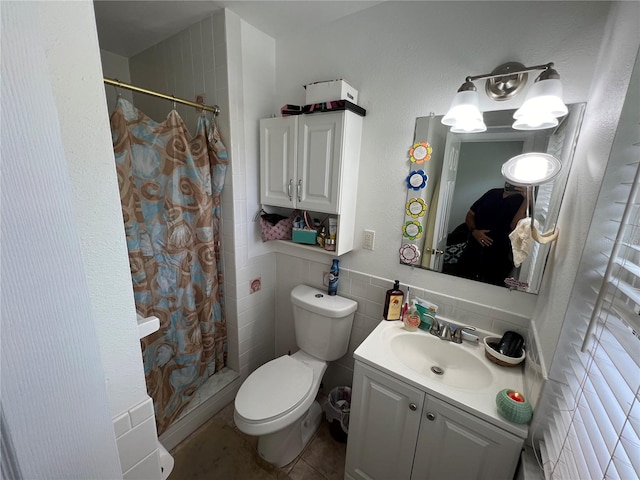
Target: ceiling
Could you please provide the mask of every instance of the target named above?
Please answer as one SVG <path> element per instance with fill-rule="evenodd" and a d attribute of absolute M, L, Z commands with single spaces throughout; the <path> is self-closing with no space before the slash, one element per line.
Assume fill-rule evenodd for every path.
<path fill-rule="evenodd" d="M 106 50 L 128 58 L 196 23 L 216 11 L 225 7 L 234 12 L 250 24 L 276 39 L 289 34 L 301 33 L 313 22 L 314 26 L 335 21 L 343 17 L 383 2 L 380 1 L 348 0 L 332 1 L 299 0 L 279 1 L 271 0 L 183 1 L 126 1 L 94 0 L 95 15 L 100 47 Z"/>

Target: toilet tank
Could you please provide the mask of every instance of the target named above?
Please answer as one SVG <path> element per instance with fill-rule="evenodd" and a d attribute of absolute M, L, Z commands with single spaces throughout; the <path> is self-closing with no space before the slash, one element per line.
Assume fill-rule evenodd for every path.
<path fill-rule="evenodd" d="M 330 361 L 336 360 L 341 357 L 347 352 L 354 315 L 358 305 L 355 301 L 337 295 L 331 296 L 325 292 L 305 285 L 298 285 L 291 291 L 296 339 L 298 347 L 303 351 L 321 360 Z"/>

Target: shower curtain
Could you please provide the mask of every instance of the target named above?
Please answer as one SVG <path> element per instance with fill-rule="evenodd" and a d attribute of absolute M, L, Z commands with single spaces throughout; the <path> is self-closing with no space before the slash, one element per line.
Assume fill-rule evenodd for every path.
<path fill-rule="evenodd" d="M 227 154 L 214 122 L 203 114 L 199 119 L 195 136 L 191 136 L 174 107 L 163 123 L 157 123 L 138 110 L 124 98 L 120 98 L 110 119 L 136 308 L 143 317 L 155 315 L 160 321 L 159 331 L 141 340 L 147 389 L 154 401 L 158 434 L 162 434 L 187 405 L 199 386 L 211 375 L 225 366 L 227 338 L 223 296 L 223 282 L 220 249 L 220 196 L 228 163 Z"/>

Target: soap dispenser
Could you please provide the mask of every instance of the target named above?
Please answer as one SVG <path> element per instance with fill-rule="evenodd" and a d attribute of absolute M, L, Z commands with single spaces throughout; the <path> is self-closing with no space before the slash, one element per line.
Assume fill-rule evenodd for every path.
<path fill-rule="evenodd" d="M 412 305 L 407 312 L 405 312 L 403 319 L 403 323 L 406 331 L 416 331 L 420 325 L 421 321 L 420 317 L 416 309 L 416 300 L 412 300 Z"/>
<path fill-rule="evenodd" d="M 394 286 L 386 292 L 385 302 L 383 312 L 383 318 L 386 320 L 400 320 L 402 316 L 402 312 L 404 293 L 399 287 L 399 280 L 395 280 Z"/>

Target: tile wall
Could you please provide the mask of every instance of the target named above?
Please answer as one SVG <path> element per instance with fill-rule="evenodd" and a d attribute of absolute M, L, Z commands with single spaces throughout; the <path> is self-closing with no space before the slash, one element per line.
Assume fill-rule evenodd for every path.
<path fill-rule="evenodd" d="M 133 407 L 123 414 L 113 419 L 113 423 L 123 476 L 124 480 L 145 479 L 159 479 L 161 474 L 153 402 L 148 396 L 145 401 Z"/>
<path fill-rule="evenodd" d="M 358 304 L 347 354 L 329 365 L 323 381 L 323 392 L 327 393 L 333 387 L 339 385 L 351 385 L 354 365 L 353 353 L 359 344 L 369 335 L 382 319 L 383 307 L 386 291 L 393 287 L 393 280 L 376 277 L 349 270 L 347 260 L 341 260 L 338 294 L 356 300 Z M 289 295 L 292 288 L 296 285 L 302 283 L 324 290 L 323 281 L 323 273 L 329 270 L 331 260 L 328 256 L 326 262 L 312 261 L 283 254 L 277 254 L 276 327 L 276 356 L 297 350 Z M 530 318 L 484 305 L 476 304 L 450 296 L 435 293 L 409 285 L 411 297 L 417 296 L 437 304 L 439 308 L 438 315 L 459 324 L 471 325 L 483 331 L 500 335 L 508 330 L 515 331 L 528 338 Z M 401 283 L 401 289 L 406 290 L 407 285 Z"/>

